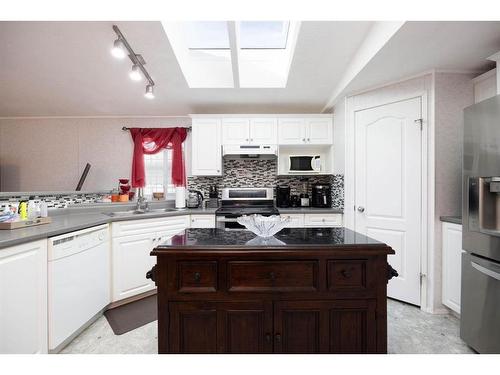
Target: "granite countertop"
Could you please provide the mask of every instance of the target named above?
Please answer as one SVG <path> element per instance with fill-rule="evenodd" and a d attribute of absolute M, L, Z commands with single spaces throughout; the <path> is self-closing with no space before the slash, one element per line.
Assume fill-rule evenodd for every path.
<path fill-rule="evenodd" d="M 163 251 L 174 250 L 201 250 L 209 248 L 226 249 L 241 249 L 259 247 L 275 247 L 297 248 L 324 247 L 324 248 L 352 246 L 377 247 L 386 246 L 386 245 L 369 237 L 345 228 L 285 228 L 269 239 L 265 239 L 258 237 L 250 231 L 226 231 L 219 229 L 186 229 L 183 234 L 176 235 L 157 246 L 153 252 L 161 253 Z"/>
<path fill-rule="evenodd" d="M 138 215 L 132 215 L 121 214 L 118 216 L 110 216 L 112 212 L 126 211 L 134 208 L 136 204 L 97 204 L 84 208 L 74 208 L 57 210 L 50 212 L 52 223 L 48 224 L 13 230 L 0 230 L 0 249 L 32 241 L 55 236 L 103 224 L 119 221 L 134 220 L 195 214 L 215 214 L 216 208 L 198 208 L 192 209 L 188 208 L 172 211 L 162 211 L 161 208 L 167 208 L 163 203 L 151 202 L 151 212 Z M 330 208 L 281 208 L 278 210 L 282 213 L 342 213 L 342 210 Z"/>
<path fill-rule="evenodd" d="M 216 209 L 204 209 L 200 208 L 196 209 L 186 209 L 174 211 L 154 211 L 138 215 L 131 215 L 110 216 L 108 212 L 120 212 L 115 207 L 113 211 L 108 207 L 104 207 L 99 210 L 97 208 L 89 209 L 76 209 L 70 210 L 71 213 L 65 214 L 51 213 L 52 222 L 48 224 L 12 230 L 0 230 L 0 249 L 19 244 L 55 236 L 99 225 L 119 221 L 164 217 L 197 214 L 214 214 Z"/>
<path fill-rule="evenodd" d="M 462 217 L 460 216 L 441 216 L 440 219 L 443 222 L 447 222 L 461 225 L 462 223 Z"/>
<path fill-rule="evenodd" d="M 305 207 L 296 207 L 280 208 L 278 207 L 279 212 L 285 214 L 296 214 L 317 213 L 343 214 L 343 210 L 338 208 L 327 208 Z"/>

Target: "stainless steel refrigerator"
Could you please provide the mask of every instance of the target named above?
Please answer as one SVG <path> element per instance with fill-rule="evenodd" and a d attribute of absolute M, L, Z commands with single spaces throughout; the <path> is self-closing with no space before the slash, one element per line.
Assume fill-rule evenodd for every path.
<path fill-rule="evenodd" d="M 500 95 L 464 109 L 463 189 L 463 248 L 465 252 L 462 257 L 461 314 L 460 335 L 467 344 L 480 353 L 500 353 Z"/>

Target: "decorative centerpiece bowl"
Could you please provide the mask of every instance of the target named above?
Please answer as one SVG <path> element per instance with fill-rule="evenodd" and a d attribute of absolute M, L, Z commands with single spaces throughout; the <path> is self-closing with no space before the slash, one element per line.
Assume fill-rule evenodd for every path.
<path fill-rule="evenodd" d="M 269 216 L 255 215 L 244 215 L 237 218 L 237 222 L 242 225 L 255 234 L 260 237 L 268 238 L 273 236 L 284 228 L 289 222 L 291 218 L 282 218 L 278 215 Z"/>

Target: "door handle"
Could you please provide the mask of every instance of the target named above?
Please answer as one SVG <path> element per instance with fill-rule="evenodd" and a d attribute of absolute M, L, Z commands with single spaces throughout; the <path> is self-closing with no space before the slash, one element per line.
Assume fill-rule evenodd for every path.
<path fill-rule="evenodd" d="M 366 209 L 362 206 L 358 206 L 357 211 L 361 213 L 363 213 L 365 210 Z"/>
<path fill-rule="evenodd" d="M 471 262 L 472 267 L 484 274 L 498 280 L 500 280 L 500 273 L 498 273 L 494 271 L 480 265 L 479 264 L 472 261 Z"/>

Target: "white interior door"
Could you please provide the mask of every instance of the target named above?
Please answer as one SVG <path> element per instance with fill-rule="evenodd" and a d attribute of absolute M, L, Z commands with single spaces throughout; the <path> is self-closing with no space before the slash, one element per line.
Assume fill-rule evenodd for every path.
<path fill-rule="evenodd" d="M 421 98 L 415 98 L 355 112 L 355 227 L 357 231 L 388 244 L 397 254 L 389 256 L 388 261 L 399 272 L 399 277 L 392 279 L 388 285 L 388 296 L 400 300 L 420 306 L 421 232 L 422 219 L 421 215 L 422 189 L 422 133 L 419 119 L 422 117 Z"/>

